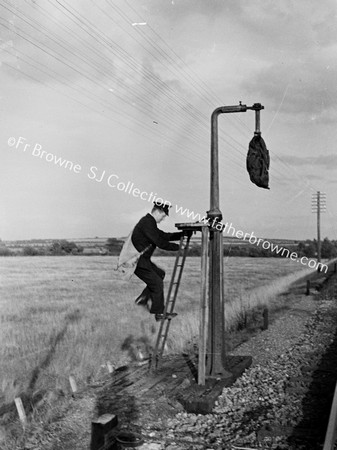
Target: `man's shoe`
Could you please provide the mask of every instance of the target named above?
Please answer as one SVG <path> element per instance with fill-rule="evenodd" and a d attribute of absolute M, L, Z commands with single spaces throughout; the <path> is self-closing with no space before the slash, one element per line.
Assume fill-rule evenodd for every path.
<path fill-rule="evenodd" d="M 143 306 L 147 306 L 147 304 L 150 298 L 148 295 L 142 293 L 136 298 L 135 303 L 138 305 Z"/>
<path fill-rule="evenodd" d="M 165 314 L 155 314 L 155 320 L 158 322 L 164 319 L 168 319 L 169 320 L 177 316 L 177 313 L 167 313 Z"/>

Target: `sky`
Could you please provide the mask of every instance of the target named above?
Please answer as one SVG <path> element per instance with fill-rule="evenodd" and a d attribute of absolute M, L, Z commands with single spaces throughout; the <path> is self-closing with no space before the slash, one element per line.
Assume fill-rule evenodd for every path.
<path fill-rule="evenodd" d="M 321 216 L 321 236 L 337 239 L 337 213 L 336 190 L 337 154 L 334 148 L 337 134 L 337 5 L 336 1 L 290 0 L 0 0 L 0 112 L 1 116 L 0 139 L 0 236 L 2 240 L 108 237 L 126 236 L 141 217 L 150 211 L 154 196 L 171 202 L 170 216 L 160 225 L 164 231 L 174 231 L 176 223 L 192 222 L 205 215 L 210 206 L 210 116 L 218 106 L 261 103 L 261 132 L 270 154 L 269 190 L 259 188 L 250 181 L 246 168 L 246 154 L 255 129 L 255 113 L 251 111 L 219 115 L 220 203 L 224 223 L 231 223 L 235 229 L 265 238 L 314 239 L 317 232 L 316 216 L 311 209 L 312 197 L 319 192 L 326 194 L 326 211 Z"/>

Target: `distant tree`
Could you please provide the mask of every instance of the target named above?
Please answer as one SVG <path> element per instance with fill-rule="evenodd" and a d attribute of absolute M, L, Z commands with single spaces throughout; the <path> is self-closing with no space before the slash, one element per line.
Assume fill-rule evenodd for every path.
<path fill-rule="evenodd" d="M 322 241 L 321 246 L 321 257 L 325 259 L 331 259 L 337 256 L 337 250 L 336 241 L 330 241 L 327 237 Z"/>
<path fill-rule="evenodd" d="M 112 238 L 108 238 L 105 244 L 105 246 L 111 255 L 119 255 L 123 245 L 124 241 L 120 240 L 122 239 Z"/>
<path fill-rule="evenodd" d="M 243 256 L 245 257 L 249 256 L 249 246 L 247 245 L 236 245 L 232 246 L 224 246 L 224 248 L 223 252 L 224 256 L 234 256 L 239 257 Z"/>
<path fill-rule="evenodd" d="M 77 252 L 77 246 L 74 242 L 70 242 L 66 240 L 61 240 L 60 243 L 62 249 L 65 253 L 69 254 L 75 252 Z"/>
<path fill-rule="evenodd" d="M 305 256 L 309 258 L 314 258 L 317 252 L 317 244 L 316 240 L 312 241 L 313 240 L 306 240 L 298 243 L 296 250 L 296 251 L 299 255 L 300 256 Z"/>
<path fill-rule="evenodd" d="M 0 256 L 13 256 L 13 252 L 5 246 L 0 246 Z"/>
<path fill-rule="evenodd" d="M 49 250 L 50 254 L 55 255 L 61 255 L 65 253 L 63 252 L 59 241 L 53 241 L 49 248 Z"/>
<path fill-rule="evenodd" d="M 78 249 L 77 245 L 73 242 L 70 242 L 66 240 L 61 240 L 59 241 L 53 241 L 50 247 L 49 248 L 49 252 L 53 255 L 74 254 L 78 253 Z"/>
<path fill-rule="evenodd" d="M 30 246 L 25 246 L 23 249 L 23 255 L 26 256 L 36 256 L 40 254 L 38 250 L 34 247 Z"/>

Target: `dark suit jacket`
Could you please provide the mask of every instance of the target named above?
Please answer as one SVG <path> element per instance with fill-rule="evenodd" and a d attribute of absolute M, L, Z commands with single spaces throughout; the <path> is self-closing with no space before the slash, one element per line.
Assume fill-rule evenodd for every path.
<path fill-rule="evenodd" d="M 133 231 L 131 239 L 134 246 L 140 252 L 142 251 L 151 244 L 151 248 L 142 255 L 141 259 L 144 258 L 149 259 L 152 255 L 156 247 L 166 250 L 175 251 L 179 249 L 179 245 L 169 241 L 180 240 L 183 232 L 167 233 L 158 229 L 157 224 L 154 218 L 151 214 L 147 214 L 138 222 Z"/>

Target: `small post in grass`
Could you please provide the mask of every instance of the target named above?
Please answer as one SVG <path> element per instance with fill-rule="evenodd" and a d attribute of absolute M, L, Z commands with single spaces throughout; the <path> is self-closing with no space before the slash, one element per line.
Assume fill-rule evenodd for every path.
<path fill-rule="evenodd" d="M 18 398 L 15 398 L 15 402 L 16 408 L 18 412 L 19 417 L 22 424 L 23 428 L 25 428 L 27 424 L 27 419 L 26 415 L 21 398 L 20 397 L 16 397 Z"/>
<path fill-rule="evenodd" d="M 75 395 L 78 389 L 77 390 L 77 385 L 76 381 L 74 377 L 70 375 L 69 377 L 69 381 L 71 388 L 73 397 Z"/>
<path fill-rule="evenodd" d="M 112 374 L 114 372 L 114 368 L 112 364 L 110 364 L 112 363 L 108 361 L 106 365 L 107 365 L 107 367 L 109 374 Z"/>
<path fill-rule="evenodd" d="M 115 448 L 115 444 L 116 440 L 114 434 L 116 428 L 118 424 L 118 419 L 116 415 L 107 413 L 102 415 L 96 419 L 92 421 L 92 432 L 91 437 L 90 450 L 109 450 Z"/>
<path fill-rule="evenodd" d="M 310 295 L 310 280 L 307 280 L 306 285 L 306 294 L 307 296 Z"/>
<path fill-rule="evenodd" d="M 263 330 L 267 330 L 269 325 L 269 312 L 267 307 L 265 307 L 263 311 Z"/>

